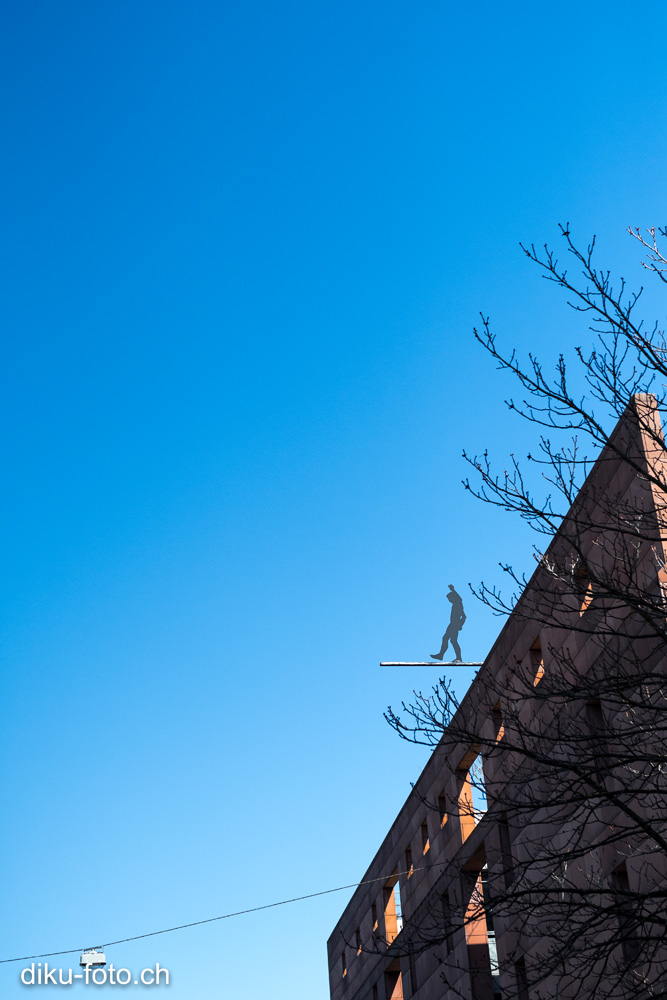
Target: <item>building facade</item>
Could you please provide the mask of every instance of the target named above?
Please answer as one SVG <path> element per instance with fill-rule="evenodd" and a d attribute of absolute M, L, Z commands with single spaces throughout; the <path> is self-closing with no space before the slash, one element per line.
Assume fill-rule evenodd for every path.
<path fill-rule="evenodd" d="M 665 621 L 667 464 L 658 411 L 652 396 L 638 396 L 619 421 L 460 705 L 442 689 L 439 703 L 421 704 L 412 718 L 400 720 L 405 732 L 433 733 L 434 751 L 327 941 L 331 1000 L 566 1000 L 625 1000 L 636 996 L 667 997 L 667 791 L 662 777 L 667 769 L 667 667 Z"/>

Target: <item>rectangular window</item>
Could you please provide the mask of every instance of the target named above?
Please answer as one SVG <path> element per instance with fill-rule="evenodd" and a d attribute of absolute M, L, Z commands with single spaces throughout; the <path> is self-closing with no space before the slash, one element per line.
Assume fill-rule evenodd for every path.
<path fill-rule="evenodd" d="M 424 855 L 429 851 L 430 847 L 430 843 L 428 829 L 428 824 L 426 819 L 421 825 L 422 850 Z"/>
<path fill-rule="evenodd" d="M 393 889 L 396 915 L 397 933 L 400 933 L 403 927 L 403 923 L 402 908 L 400 892 L 400 886 L 398 878 Z"/>
<path fill-rule="evenodd" d="M 475 820 L 472 793 L 472 789 L 469 771 L 466 767 L 465 769 L 459 769 L 457 774 L 458 794 L 458 812 L 461 840 L 465 841 L 470 834 L 474 829 L 476 824 Z"/>
<path fill-rule="evenodd" d="M 490 974 L 492 979 L 494 1000 L 501 1000 L 502 996 L 500 980 L 500 975 L 492 910 L 488 869 L 482 848 L 470 862 L 465 881 L 467 899 L 465 915 L 465 927 L 466 941 L 469 946 L 485 945 L 488 956 Z"/>
<path fill-rule="evenodd" d="M 660 560 L 658 564 L 658 581 L 660 593 L 662 599 L 663 607 L 667 602 L 667 565 L 663 562 L 661 557 L 657 554 L 655 546 L 653 548 L 654 555 L 657 560 Z"/>
<path fill-rule="evenodd" d="M 447 800 L 444 791 L 438 798 L 438 808 L 440 820 L 440 828 L 444 827 L 447 822 L 448 817 L 447 808 Z"/>
<path fill-rule="evenodd" d="M 611 886 L 614 897 L 623 962 L 626 969 L 631 969 L 636 963 L 641 951 L 641 944 L 638 932 L 638 923 L 635 916 L 636 901 L 630 889 L 627 868 L 625 862 L 612 873 Z"/>
<path fill-rule="evenodd" d="M 451 906 L 448 892 L 446 890 L 441 897 L 443 928 L 443 943 L 445 950 L 447 956 L 453 947 L 452 933 L 453 934 L 451 914 Z"/>
<path fill-rule="evenodd" d="M 484 901 L 483 889 L 480 871 L 467 871 L 465 881 L 466 887 L 466 904 L 464 921 L 466 941 L 468 945 L 488 944 L 488 937 Z"/>
<path fill-rule="evenodd" d="M 356 937 L 356 941 L 357 955 L 360 955 L 362 950 L 362 946 L 360 929 L 361 928 L 357 927 L 355 937 Z"/>
<path fill-rule="evenodd" d="M 466 840 L 488 808 L 488 804 L 485 785 L 482 759 L 481 755 L 472 750 L 465 757 L 458 769 L 458 807 L 459 821 L 462 841 Z"/>
<path fill-rule="evenodd" d="M 589 572 L 583 562 L 576 570 L 574 577 L 574 584 L 575 592 L 579 606 L 579 614 L 583 615 L 590 606 L 593 599 L 593 590 Z"/>
<path fill-rule="evenodd" d="M 498 742 L 503 738 L 504 732 L 503 716 L 502 714 L 501 703 L 499 700 L 496 705 L 492 710 L 493 728 L 495 736 L 495 741 Z"/>
<path fill-rule="evenodd" d="M 567 883 L 567 879 L 568 859 L 562 857 L 551 874 L 552 879 L 555 881 L 560 888 L 558 895 L 560 902 L 565 902 L 567 895 L 566 887 Z"/>
<path fill-rule="evenodd" d="M 606 729 L 601 703 L 599 699 L 591 699 L 587 704 L 587 720 L 590 731 L 598 736 L 604 736 Z"/>
<path fill-rule="evenodd" d="M 515 963 L 515 969 L 516 991 L 517 1000 L 529 1000 L 528 982 L 525 963 L 524 959 L 521 959 Z"/>
<path fill-rule="evenodd" d="M 594 766 L 594 772 L 598 780 L 602 780 L 609 769 L 609 748 L 607 738 L 608 733 L 601 704 L 598 698 L 587 702 L 585 719 L 590 745 L 586 748 Z"/>
<path fill-rule="evenodd" d="M 533 685 L 536 686 L 542 678 L 544 674 L 544 667 L 543 656 L 540 638 L 539 635 L 530 649 L 530 661 L 533 673 Z"/>
<path fill-rule="evenodd" d="M 343 979 L 347 974 L 347 966 L 346 961 L 345 948 L 341 955 L 341 969 Z"/>
<path fill-rule="evenodd" d="M 391 878 L 385 885 L 383 892 L 384 910 L 384 932 L 386 943 L 391 944 L 400 932 L 402 928 L 402 915 L 400 895 L 400 891 L 397 874 L 394 874 Z"/>
<path fill-rule="evenodd" d="M 371 919 L 373 933 L 378 930 L 377 907 L 376 903 L 371 903 Z"/>
<path fill-rule="evenodd" d="M 504 873 L 505 888 L 509 889 L 514 879 L 514 871 L 510 831 L 506 813 L 503 813 L 498 822 L 498 828 L 503 869 Z"/>
<path fill-rule="evenodd" d="M 389 967 L 384 976 L 385 982 L 385 996 L 386 1000 L 403 1000 L 403 991 L 399 960 L 394 960 Z"/>
<path fill-rule="evenodd" d="M 412 847 L 408 846 L 405 853 L 405 869 L 407 873 L 407 878 L 410 878 L 414 871 L 413 864 L 411 848 Z"/>
<path fill-rule="evenodd" d="M 490 967 L 492 977 L 494 999 L 502 996 L 500 985 L 500 972 L 498 960 L 496 939 L 491 902 L 488 868 L 486 864 L 480 874 L 482 901 L 485 913 Z"/>
<path fill-rule="evenodd" d="M 413 950 L 410 950 L 408 957 L 410 977 L 410 995 L 413 996 L 418 991 L 418 986 L 415 955 Z"/>

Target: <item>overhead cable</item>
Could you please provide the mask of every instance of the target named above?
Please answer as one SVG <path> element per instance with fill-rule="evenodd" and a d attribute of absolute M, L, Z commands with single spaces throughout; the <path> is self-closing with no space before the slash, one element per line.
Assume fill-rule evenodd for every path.
<path fill-rule="evenodd" d="M 403 876 L 409 877 L 412 873 L 443 865 L 448 862 L 442 862 L 416 868 L 412 868 L 408 871 L 390 874 L 359 882 L 319 891 L 267 904 L 228 913 L 218 916 L 141 934 L 103 943 L 97 946 L 103 949 L 108 947 L 206 924 L 297 902 L 349 889 L 354 889 L 377 882 L 386 882 L 392 878 L 398 879 Z M 77 953 L 86 949 L 80 947 L 69 949 L 0 960 L 0 964 L 4 964 Z"/>

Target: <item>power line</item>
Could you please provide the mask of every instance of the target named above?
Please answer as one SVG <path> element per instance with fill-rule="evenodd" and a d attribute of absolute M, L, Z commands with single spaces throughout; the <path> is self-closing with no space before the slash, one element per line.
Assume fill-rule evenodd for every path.
<path fill-rule="evenodd" d="M 393 872 L 389 875 L 378 877 L 360 882 L 341 886 L 250 908 L 176 926 L 107 942 L 97 946 L 103 949 L 109 947 L 205 924 L 231 918 L 317 897 L 349 889 L 354 889 L 370 884 L 404 876 L 408 876 L 413 872 L 422 871 L 443 865 L 448 862 L 441 862 L 397 873 Z M 0 964 L 4 964 L 78 953 L 85 949 L 79 947 L 71 949 L 0 960 Z"/>

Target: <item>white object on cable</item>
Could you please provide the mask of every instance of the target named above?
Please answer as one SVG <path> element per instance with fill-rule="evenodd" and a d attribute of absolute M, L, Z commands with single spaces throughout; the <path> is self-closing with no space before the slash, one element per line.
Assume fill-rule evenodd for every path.
<path fill-rule="evenodd" d="M 80 958 L 80 967 L 85 968 L 98 968 L 106 966 L 106 958 L 103 951 L 94 949 L 88 949 L 83 951 Z"/>

